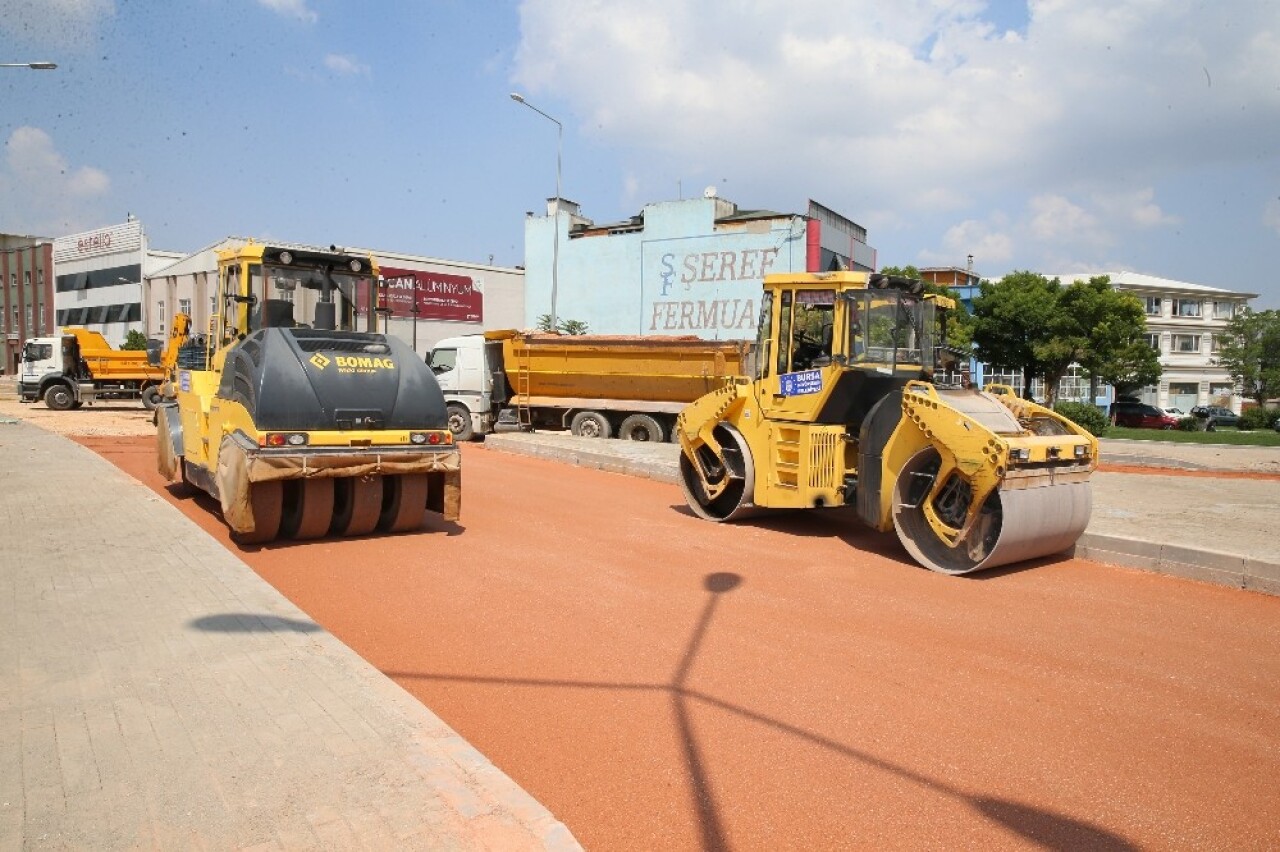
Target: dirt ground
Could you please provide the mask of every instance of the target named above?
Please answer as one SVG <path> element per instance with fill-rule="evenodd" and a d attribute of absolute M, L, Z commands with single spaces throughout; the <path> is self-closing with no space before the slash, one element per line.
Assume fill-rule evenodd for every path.
<path fill-rule="evenodd" d="M 52 432 L 68 436 L 153 436 L 155 432 L 151 411 L 144 409 L 139 401 L 100 402 L 72 411 L 58 411 L 47 408 L 43 402 L 23 403 L 13 398 L 0 398 L 0 418 L 8 417 L 22 420 Z"/>
<path fill-rule="evenodd" d="M 1275 848 L 1280 840 L 1274 793 L 1280 778 L 1280 599 L 1074 560 L 1049 559 L 968 579 L 941 576 L 913 567 L 893 536 L 872 533 L 842 511 L 791 515 L 747 524 L 712 525 L 690 516 L 675 486 L 466 446 L 462 523 L 432 523 L 416 534 L 239 548 L 231 544 L 212 500 L 180 496 L 156 476 L 152 438 L 84 437 L 80 440 L 172 502 L 330 631 L 435 711 L 563 820 L 588 849 L 937 848 Z"/>

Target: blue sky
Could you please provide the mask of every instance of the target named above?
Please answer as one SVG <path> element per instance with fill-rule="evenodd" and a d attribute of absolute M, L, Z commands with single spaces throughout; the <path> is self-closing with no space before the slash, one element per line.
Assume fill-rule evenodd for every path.
<path fill-rule="evenodd" d="M 507 97 L 514 90 L 564 124 L 564 193 L 599 223 L 629 217 L 646 203 L 696 195 L 709 185 L 743 207 L 802 212 L 811 197 L 867 227 L 881 264 L 964 266 L 971 253 L 978 274 L 996 278 L 1012 270 L 1126 270 L 1263 295 L 1253 306 L 1280 309 L 1280 6 L 1272 0 L 1032 0 L 821 1 L 648 0 L 645 4 L 583 0 L 356 2 L 343 0 L 0 0 L 0 61 L 53 60 L 58 71 L 0 70 L 0 231 L 54 236 L 140 217 L 155 248 L 192 251 L 229 234 L 371 247 L 502 265 L 523 264 L 523 218 L 555 190 L 556 126 Z"/>

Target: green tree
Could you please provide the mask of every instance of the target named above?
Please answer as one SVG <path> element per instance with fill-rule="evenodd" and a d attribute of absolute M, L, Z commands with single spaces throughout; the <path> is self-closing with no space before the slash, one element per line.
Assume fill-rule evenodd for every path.
<path fill-rule="evenodd" d="M 1245 308 L 1229 322 L 1225 331 L 1220 336 L 1220 349 L 1214 360 L 1217 365 L 1225 367 L 1234 380 L 1241 385 L 1244 396 L 1251 398 L 1261 407 L 1269 399 L 1280 397 L 1280 310 L 1268 310 L 1257 312 Z"/>
<path fill-rule="evenodd" d="M 973 340 L 978 358 L 989 364 L 1022 371 L 1024 394 L 1029 397 L 1032 379 L 1046 375 L 1045 357 L 1057 364 L 1063 356 L 1063 347 L 1053 344 L 1054 336 L 1063 330 L 1058 301 L 1062 288 L 1057 279 L 1050 280 L 1039 274 L 1028 271 L 1015 271 L 996 282 L 982 281 L 980 295 L 974 299 Z"/>
<path fill-rule="evenodd" d="M 1073 360 L 1080 364 L 1090 379 L 1090 398 L 1097 398 L 1099 383 L 1111 384 L 1119 394 L 1128 394 L 1158 381 L 1162 371 L 1156 350 L 1149 346 L 1145 337 L 1146 325 L 1145 310 L 1140 300 L 1131 294 L 1113 288 L 1108 276 L 1094 276 L 1087 281 L 1075 281 L 1063 290 L 1061 302 L 1079 344 Z"/>
<path fill-rule="evenodd" d="M 1115 290 L 1105 275 L 1065 285 L 1032 272 L 1015 272 L 993 285 L 983 284 L 981 296 L 975 300 L 975 339 L 980 357 L 989 363 L 1023 370 L 1025 394 L 1033 377 L 1043 378 L 1049 403 L 1055 402 L 1059 383 L 1073 364 L 1080 364 L 1091 379 L 1091 395 L 1096 397 L 1098 382 L 1108 382 L 1124 393 L 1156 382 L 1161 371 L 1156 352 L 1145 343 L 1145 309 L 1135 296 Z"/>
<path fill-rule="evenodd" d="M 562 334 L 571 335 L 586 335 L 589 331 L 589 326 L 587 322 L 573 319 L 565 319 L 557 318 L 556 331 Z M 552 329 L 551 317 L 549 313 L 538 316 L 537 327 L 539 331 L 550 333 Z"/>
<path fill-rule="evenodd" d="M 128 331 L 124 342 L 121 347 L 122 350 L 146 350 L 147 346 L 147 339 L 143 333 L 137 330 Z"/>

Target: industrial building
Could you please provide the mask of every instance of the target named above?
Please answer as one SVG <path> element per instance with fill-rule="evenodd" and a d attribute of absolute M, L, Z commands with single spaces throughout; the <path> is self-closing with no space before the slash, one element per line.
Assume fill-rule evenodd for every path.
<path fill-rule="evenodd" d="M 112 346 L 122 346 L 130 330 L 144 331 L 146 319 L 143 308 L 143 281 L 146 276 L 182 257 L 184 253 L 151 249 L 141 222 L 130 215 L 125 223 L 96 230 L 59 237 L 53 241 L 52 257 L 56 275 L 54 306 L 56 313 L 54 323 L 57 327 L 79 326 L 100 332 Z"/>
<path fill-rule="evenodd" d="M 549 198 L 546 217 L 527 214 L 525 231 L 526 289 L 524 327 L 536 327 L 543 316 L 586 323 L 591 333 L 641 335 L 693 335 L 707 339 L 742 339 L 756 336 L 762 278 L 768 272 L 849 270 L 874 270 L 876 259 L 863 227 L 811 200 L 806 214 L 787 214 L 764 210 L 744 210 L 709 189 L 701 198 L 646 204 L 638 214 L 621 222 L 598 224 L 583 216 L 577 204 L 562 198 Z"/>

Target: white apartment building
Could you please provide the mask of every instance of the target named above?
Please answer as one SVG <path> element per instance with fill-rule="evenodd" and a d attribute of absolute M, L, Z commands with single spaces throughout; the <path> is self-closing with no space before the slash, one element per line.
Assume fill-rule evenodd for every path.
<path fill-rule="evenodd" d="M 1219 336 L 1229 320 L 1258 294 L 1232 291 L 1137 273 L 1118 271 L 1047 275 L 1051 279 L 1057 276 L 1065 286 L 1077 280 L 1086 281 L 1095 276 L 1108 275 L 1114 288 L 1132 293 L 1144 303 L 1147 317 L 1147 337 L 1151 346 L 1159 352 L 1162 374 L 1158 384 L 1143 389 L 1139 395 L 1142 401 L 1161 407 L 1175 407 L 1187 412 L 1196 405 L 1220 405 L 1240 413 L 1242 401 L 1234 382 L 1225 369 L 1214 364 L 1219 346 Z"/>

